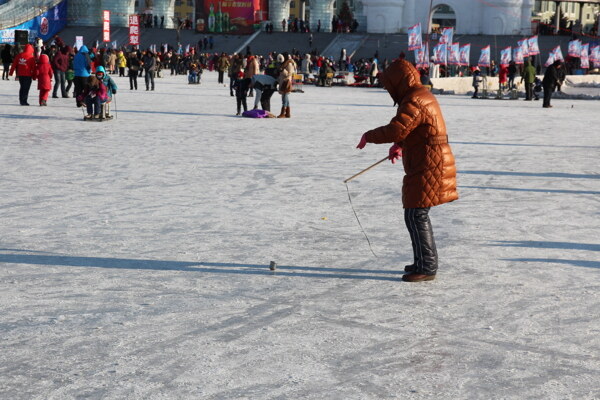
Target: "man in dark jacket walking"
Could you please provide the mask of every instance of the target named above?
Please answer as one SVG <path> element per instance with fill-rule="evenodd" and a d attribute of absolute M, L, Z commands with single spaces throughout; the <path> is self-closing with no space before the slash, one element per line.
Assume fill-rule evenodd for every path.
<path fill-rule="evenodd" d="M 12 46 L 9 44 L 5 44 L 3 49 L 0 55 L 1 61 L 2 59 L 3 69 L 2 80 L 9 80 L 9 70 L 13 60 L 12 50 Z"/>
<path fill-rule="evenodd" d="M 145 79 L 146 91 L 150 90 L 154 91 L 155 87 L 154 81 L 156 68 L 156 59 L 154 55 L 150 49 L 148 49 L 142 60 L 143 67 L 145 74 Z"/>
<path fill-rule="evenodd" d="M 560 60 L 556 60 L 555 62 L 546 69 L 542 82 L 544 93 L 543 108 L 552 108 L 551 102 L 552 94 L 556 87 L 560 82 L 560 74 L 559 70 L 562 68 L 562 64 Z"/>

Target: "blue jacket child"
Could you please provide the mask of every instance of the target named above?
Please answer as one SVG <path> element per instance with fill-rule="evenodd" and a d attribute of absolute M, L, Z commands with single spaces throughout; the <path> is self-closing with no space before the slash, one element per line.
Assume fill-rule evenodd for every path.
<path fill-rule="evenodd" d="M 112 78 L 105 72 L 105 68 L 102 66 L 98 66 L 96 70 L 96 78 L 102 82 L 106 86 L 108 99 L 104 103 L 109 103 L 112 101 L 113 95 L 117 93 L 118 88 L 116 84 Z M 109 113 L 109 109 L 107 104 L 106 109 L 106 113 L 105 118 L 113 118 Z"/>
<path fill-rule="evenodd" d="M 109 97 L 109 103 L 112 99 L 113 94 L 116 94 L 118 88 L 116 84 L 112 78 L 105 72 L 105 68 L 102 66 L 98 66 L 96 70 L 96 76 L 107 88 L 107 93 Z"/>

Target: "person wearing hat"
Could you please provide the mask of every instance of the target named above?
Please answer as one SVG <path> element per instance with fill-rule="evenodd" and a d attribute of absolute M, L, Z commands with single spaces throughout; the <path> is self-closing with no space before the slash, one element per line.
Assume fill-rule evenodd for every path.
<path fill-rule="evenodd" d="M 19 94 L 19 101 L 22 106 L 29 106 L 28 97 L 32 81 L 36 77 L 37 73 L 36 61 L 34 55 L 34 47 L 30 44 L 26 44 L 23 51 L 14 58 L 9 71 L 9 76 L 12 76 L 15 71 L 20 85 Z"/>
<path fill-rule="evenodd" d="M 399 108 L 396 114 L 389 124 L 371 130 L 363 134 L 357 148 L 362 149 L 369 143 L 393 143 L 387 156 L 393 163 L 402 157 L 405 174 L 402 187 L 402 199 L 405 223 L 411 239 L 413 255 L 413 263 L 405 267 L 406 274 L 401 279 L 406 282 L 417 282 L 434 280 L 438 269 L 438 256 L 429 215 L 430 208 L 458 199 L 455 160 L 449 143 L 442 111 L 434 95 L 421 84 L 418 71 L 406 60 L 396 59 L 381 75 L 381 82 Z"/>
<path fill-rule="evenodd" d="M 237 110 L 236 115 L 240 115 L 242 106 L 244 111 L 247 111 L 247 102 L 246 98 L 250 83 L 250 79 L 245 77 L 243 67 L 238 72 L 235 80 L 233 86 L 235 93 L 236 98 Z"/>
<path fill-rule="evenodd" d="M 98 66 L 95 75 L 97 79 L 105 85 L 106 89 L 107 99 L 104 103 L 109 103 L 112 101 L 113 97 L 117 92 L 118 88 L 116 84 L 112 78 L 108 75 L 103 66 Z M 109 119 L 113 117 L 108 113 L 108 108 L 106 108 L 106 112 L 104 117 Z"/>

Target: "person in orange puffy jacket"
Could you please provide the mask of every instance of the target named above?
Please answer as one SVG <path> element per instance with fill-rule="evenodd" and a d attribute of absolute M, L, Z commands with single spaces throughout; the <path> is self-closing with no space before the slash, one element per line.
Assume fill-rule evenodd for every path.
<path fill-rule="evenodd" d="M 46 106 L 49 93 L 52 88 L 52 84 L 53 70 L 51 66 L 49 61 L 49 57 L 45 54 L 41 54 L 38 62 L 37 69 L 36 74 L 37 72 L 38 87 L 39 93 L 39 102 L 40 106 Z"/>
<path fill-rule="evenodd" d="M 28 96 L 32 81 L 36 76 L 36 62 L 34 56 L 34 47 L 30 44 L 26 44 L 24 50 L 15 57 L 11 66 L 9 73 L 11 77 L 15 71 L 20 84 L 19 97 L 20 104 L 23 106 L 29 106 L 28 101 Z"/>
<path fill-rule="evenodd" d="M 428 213 L 431 207 L 443 204 L 458 199 L 455 161 L 448 140 L 445 123 L 438 102 L 432 93 L 421 84 L 418 71 L 407 60 L 397 59 L 378 78 L 398 106 L 397 114 L 389 124 L 364 133 L 358 146 L 361 150 L 368 143 L 394 143 L 389 152 L 389 158 L 393 163 L 402 156 L 405 175 L 403 180 L 402 195 L 405 223 L 411 238 L 414 259 L 414 263 L 405 267 L 406 274 L 402 277 L 402 281 L 413 282 L 425 281 L 434 279 L 438 268 L 438 258 L 431 224 Z"/>

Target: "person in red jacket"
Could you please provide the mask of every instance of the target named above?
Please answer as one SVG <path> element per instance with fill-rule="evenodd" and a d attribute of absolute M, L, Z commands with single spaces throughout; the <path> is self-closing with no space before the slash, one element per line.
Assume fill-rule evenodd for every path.
<path fill-rule="evenodd" d="M 53 90 L 52 98 L 58 98 L 58 90 L 60 88 L 63 99 L 69 97 L 65 88 L 66 78 L 66 72 L 68 68 L 69 61 L 68 54 L 68 46 L 64 46 L 59 48 L 59 49 L 54 56 L 51 62 L 51 65 L 54 72 L 55 84 Z"/>
<path fill-rule="evenodd" d="M 32 44 L 27 44 L 22 52 L 17 55 L 14 59 L 8 75 L 12 76 L 15 71 L 20 84 L 19 97 L 20 104 L 24 106 L 29 106 L 27 100 L 32 81 L 36 75 L 36 62 L 34 56 L 34 50 Z"/>
<path fill-rule="evenodd" d="M 53 70 L 51 66 L 49 61 L 49 57 L 45 54 L 41 54 L 39 60 L 37 68 L 37 75 L 39 95 L 39 102 L 40 106 L 46 106 L 49 93 L 52 88 L 52 82 Z"/>

